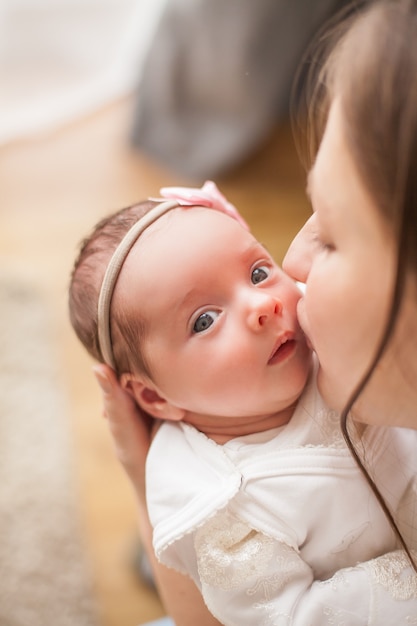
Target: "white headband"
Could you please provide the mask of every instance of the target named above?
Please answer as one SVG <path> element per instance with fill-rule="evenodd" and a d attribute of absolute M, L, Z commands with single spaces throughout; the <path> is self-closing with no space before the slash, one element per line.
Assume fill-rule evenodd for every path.
<path fill-rule="evenodd" d="M 100 350 L 105 363 L 115 369 L 115 364 L 112 345 L 110 325 L 110 310 L 112 297 L 117 280 L 124 262 L 129 252 L 143 231 L 147 228 L 165 213 L 179 206 L 178 200 L 169 200 L 162 203 L 152 209 L 132 226 L 118 245 L 111 258 L 107 267 L 102 283 L 98 301 L 98 338 Z"/>

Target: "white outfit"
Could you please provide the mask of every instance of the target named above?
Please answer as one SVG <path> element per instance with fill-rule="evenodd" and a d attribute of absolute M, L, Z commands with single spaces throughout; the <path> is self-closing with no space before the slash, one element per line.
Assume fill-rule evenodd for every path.
<path fill-rule="evenodd" d="M 394 536 L 380 507 L 348 450 L 340 433 L 339 415 L 325 407 L 313 379 L 304 392 L 288 425 L 262 433 L 236 438 L 220 446 L 195 429 L 184 423 L 165 422 L 160 428 L 152 444 L 147 463 L 147 492 L 155 552 L 161 562 L 191 576 L 201 591 L 209 610 L 224 624 L 230 626 L 356 624 L 390 624 L 385 620 L 391 609 L 395 625 L 417 623 L 417 580 L 407 569 L 407 563 L 398 552 L 362 566 L 352 567 L 396 548 Z M 372 450 L 372 463 L 386 499 L 399 518 L 402 530 L 414 548 L 417 542 L 411 531 L 410 497 L 417 503 L 414 477 L 417 471 L 417 433 L 403 430 L 367 428 L 365 450 Z M 399 574 L 403 571 L 409 575 L 402 588 Z"/>

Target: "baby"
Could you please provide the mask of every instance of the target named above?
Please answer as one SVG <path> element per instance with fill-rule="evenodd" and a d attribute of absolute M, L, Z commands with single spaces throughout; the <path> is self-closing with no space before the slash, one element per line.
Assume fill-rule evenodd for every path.
<path fill-rule="evenodd" d="M 125 209 L 101 221 L 83 244 L 73 271 L 70 288 L 70 318 L 76 334 L 93 357 L 114 367 L 122 384 L 145 412 L 161 421 L 147 459 L 147 499 L 156 555 L 163 563 L 193 577 L 212 613 L 224 624 L 260 624 L 269 614 L 272 598 L 279 598 L 282 615 L 290 614 L 297 597 L 291 582 L 304 578 L 308 587 L 314 578 L 324 580 L 340 569 L 395 549 L 395 536 L 341 436 L 338 415 L 325 406 L 316 388 L 314 359 L 297 322 L 296 307 L 301 294 L 292 280 L 279 268 L 265 248 L 252 236 L 245 222 L 212 182 L 208 182 L 200 189 L 170 188 L 161 190 L 162 199 L 149 200 Z M 416 442 L 404 444 L 404 438 L 395 443 L 390 432 L 378 431 L 378 444 L 372 463 L 385 478 L 388 501 L 398 511 L 416 467 L 402 477 L 401 484 L 390 485 L 390 465 L 408 448 L 412 459 Z M 280 561 L 288 564 L 294 554 L 304 559 L 289 576 L 287 567 L 280 572 Z M 363 437 L 375 437 L 375 429 L 369 426 Z"/>

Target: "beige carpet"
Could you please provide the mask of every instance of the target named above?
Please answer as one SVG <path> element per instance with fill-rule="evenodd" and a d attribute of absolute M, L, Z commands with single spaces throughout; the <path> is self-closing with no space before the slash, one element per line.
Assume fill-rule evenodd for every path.
<path fill-rule="evenodd" d="M 16 284 L 15 279 L 0 276 L 0 626 L 97 626 L 88 567 L 84 553 L 73 474 L 73 454 L 66 400 L 62 382 L 57 374 L 47 308 L 40 295 L 28 285 Z"/>

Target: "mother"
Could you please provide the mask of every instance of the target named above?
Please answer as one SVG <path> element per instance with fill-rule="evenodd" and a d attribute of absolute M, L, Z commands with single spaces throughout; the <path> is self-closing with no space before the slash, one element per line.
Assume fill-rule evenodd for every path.
<path fill-rule="evenodd" d="M 306 283 L 306 293 L 299 306 L 300 321 L 320 359 L 319 388 L 329 404 L 347 415 L 349 411 L 357 423 L 417 428 L 417 3 L 410 0 L 381 0 L 364 9 L 344 31 L 322 69 L 313 100 L 309 103 L 313 164 L 309 172 L 308 187 L 314 213 L 294 240 L 284 262 L 284 268 L 296 279 Z M 340 572 L 328 583 L 316 582 L 303 591 L 296 613 L 288 618 L 288 624 L 406 624 L 417 617 L 417 583 L 410 562 L 398 554 Z M 107 367 L 96 366 L 96 375 L 104 393 L 105 411 L 122 461 L 136 489 L 144 543 L 150 547 L 150 531 L 144 503 L 144 461 L 149 442 L 148 428 Z M 155 563 L 155 575 L 166 607 L 178 625 L 217 624 L 207 612 L 191 581 Z"/>

